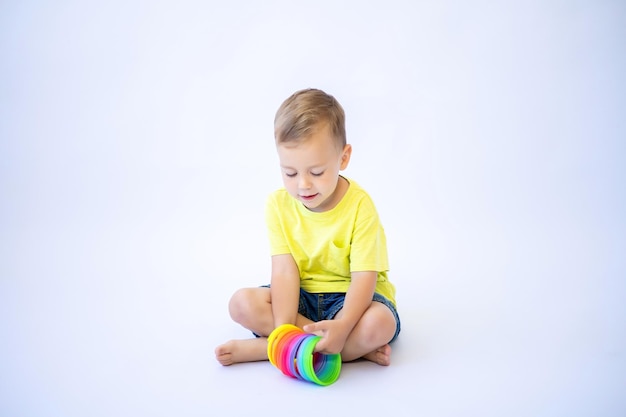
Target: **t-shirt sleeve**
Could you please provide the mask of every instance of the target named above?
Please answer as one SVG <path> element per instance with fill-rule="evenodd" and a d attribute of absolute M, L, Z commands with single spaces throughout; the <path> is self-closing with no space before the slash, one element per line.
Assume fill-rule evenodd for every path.
<path fill-rule="evenodd" d="M 281 220 L 280 212 L 276 194 L 271 194 L 266 201 L 265 213 L 266 227 L 267 225 L 270 250 L 270 255 L 272 256 L 282 254 L 291 253 L 284 234 L 283 222 Z"/>
<path fill-rule="evenodd" d="M 352 244 L 350 258 L 350 272 L 363 271 L 376 271 L 380 272 L 389 270 L 386 238 L 384 229 L 380 221 L 378 214 L 372 201 L 370 198 L 363 198 L 360 202 L 357 213 L 352 239 Z"/>

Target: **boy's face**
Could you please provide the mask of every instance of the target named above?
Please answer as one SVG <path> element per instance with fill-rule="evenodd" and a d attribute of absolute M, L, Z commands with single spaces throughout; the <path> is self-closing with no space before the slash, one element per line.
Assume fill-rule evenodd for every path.
<path fill-rule="evenodd" d="M 341 151 L 337 146 L 328 126 L 323 126 L 315 131 L 311 136 L 302 142 L 295 144 L 277 144 L 277 150 L 281 168 L 284 186 L 290 195 L 312 211 L 321 212 L 332 209 L 340 200 L 343 194 L 338 192 L 339 172 L 347 167 L 351 153 L 351 145 L 346 145 Z"/>

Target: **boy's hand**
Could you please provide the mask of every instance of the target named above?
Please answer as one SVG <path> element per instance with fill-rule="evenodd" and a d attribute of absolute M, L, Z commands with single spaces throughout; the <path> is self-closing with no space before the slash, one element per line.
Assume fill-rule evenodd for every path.
<path fill-rule="evenodd" d="M 325 354 L 333 354 L 340 353 L 343 349 L 347 338 L 351 329 L 347 328 L 341 321 L 339 318 L 335 320 L 324 320 L 304 326 L 303 330 L 309 333 L 313 333 L 322 337 L 318 342 L 315 348 L 315 352 L 319 352 Z"/>

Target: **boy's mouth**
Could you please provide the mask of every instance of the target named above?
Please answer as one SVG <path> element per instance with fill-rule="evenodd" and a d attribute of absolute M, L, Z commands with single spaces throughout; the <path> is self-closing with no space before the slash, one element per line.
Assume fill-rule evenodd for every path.
<path fill-rule="evenodd" d="M 304 196 L 305 195 L 300 195 L 300 197 L 302 200 L 309 201 L 315 198 L 318 194 L 312 194 L 314 195 L 310 195 Z"/>

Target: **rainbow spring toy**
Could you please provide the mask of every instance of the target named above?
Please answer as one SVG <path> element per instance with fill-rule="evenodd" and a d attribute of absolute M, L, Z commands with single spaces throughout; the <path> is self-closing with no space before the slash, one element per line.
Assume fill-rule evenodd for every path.
<path fill-rule="evenodd" d="M 296 326 L 289 324 L 283 324 L 275 329 L 268 337 L 268 346 L 267 351 L 270 362 L 284 374 L 290 377 L 324 386 L 330 385 L 338 379 L 341 368 L 341 354 L 334 354 L 330 355 L 314 352 L 315 346 L 322 337 L 307 333 Z"/>

